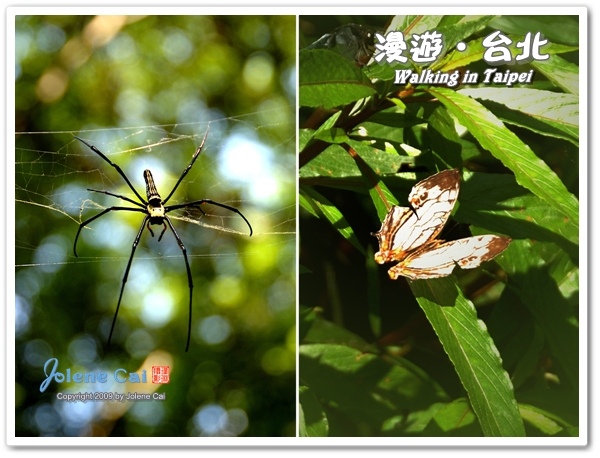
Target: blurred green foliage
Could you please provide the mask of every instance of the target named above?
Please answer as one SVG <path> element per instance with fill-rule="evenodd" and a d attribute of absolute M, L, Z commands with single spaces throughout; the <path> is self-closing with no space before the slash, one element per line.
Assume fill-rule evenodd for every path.
<path fill-rule="evenodd" d="M 16 152 L 16 436 L 165 436 L 214 435 L 295 436 L 295 55 L 296 32 L 294 16 L 21 16 L 16 19 Z M 81 232 L 76 259 L 72 247 L 78 224 L 110 206 L 129 206 L 128 202 L 85 190 L 89 187 L 135 198 L 116 171 L 72 137 L 76 134 L 93 144 L 123 169 L 134 186 L 144 196 L 142 169 L 151 168 L 164 199 L 191 158 L 208 128 L 210 134 L 200 157 L 169 203 L 178 203 L 207 198 L 239 208 L 250 221 L 256 233 L 249 238 L 246 225 L 237 215 L 214 206 L 201 212 L 173 212 L 173 222 L 187 249 L 194 282 L 194 317 L 190 351 L 186 353 L 188 287 L 182 254 L 170 230 L 159 244 L 145 229 L 126 286 L 110 349 L 106 342 L 131 246 L 144 216 L 133 212 L 109 212 Z M 170 384 L 152 386 L 167 395 L 165 401 L 136 402 L 119 411 L 106 402 L 68 403 L 56 400 L 56 392 L 123 391 L 119 384 L 80 384 L 52 382 L 46 391 L 39 392 L 47 359 L 58 358 L 60 372 L 108 372 L 110 381 L 116 368 L 139 373 L 148 356 L 170 363 Z"/>

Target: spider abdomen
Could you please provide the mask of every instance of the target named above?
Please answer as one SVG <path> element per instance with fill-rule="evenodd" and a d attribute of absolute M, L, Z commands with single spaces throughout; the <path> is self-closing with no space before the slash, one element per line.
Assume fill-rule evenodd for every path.
<path fill-rule="evenodd" d="M 148 202 L 146 207 L 148 215 L 148 222 L 147 226 L 153 237 L 154 235 L 153 231 L 150 229 L 150 225 L 163 225 L 163 230 L 159 238 L 159 242 L 166 229 L 165 218 L 166 211 L 161 198 L 157 190 L 150 170 L 146 169 L 144 172 L 144 179 L 146 183 L 146 191 Z"/>
<path fill-rule="evenodd" d="M 147 197 L 149 204 L 155 207 L 162 206 L 162 200 L 156 188 L 153 177 L 150 170 L 146 169 L 143 173 L 146 186 L 146 191 Z"/>

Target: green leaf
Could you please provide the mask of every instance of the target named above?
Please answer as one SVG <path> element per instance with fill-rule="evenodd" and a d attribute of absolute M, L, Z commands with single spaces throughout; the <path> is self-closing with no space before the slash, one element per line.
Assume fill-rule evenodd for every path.
<path fill-rule="evenodd" d="M 464 67 L 471 63 L 482 60 L 486 49 L 483 45 L 484 36 L 466 42 L 467 48 L 463 51 L 453 50 L 442 59 L 431 66 L 431 70 L 440 70 L 444 72 L 448 72 L 455 69 Z M 578 47 L 568 46 L 550 42 L 542 47 L 542 54 L 550 54 L 552 60 L 557 54 L 576 51 Z M 523 41 L 524 35 L 508 35 L 512 42 L 508 47 L 513 56 L 521 55 L 521 50 L 515 46 L 516 44 Z M 533 61 L 536 62 L 548 62 L 546 61 Z"/>
<path fill-rule="evenodd" d="M 351 190 L 357 192 L 369 192 L 382 220 L 387 211 L 387 204 L 394 204 L 398 201 L 380 178 L 384 176 L 395 175 L 403 159 L 395 152 L 382 151 L 360 141 L 348 140 L 347 144 L 354 149 L 359 157 L 353 158 L 342 146 L 332 145 L 324 150 L 321 154 L 300 169 L 300 184 L 305 185 L 320 185 Z"/>
<path fill-rule="evenodd" d="M 497 117 L 477 101 L 460 93 L 444 88 L 428 88 L 428 92 L 435 96 L 479 142 L 481 146 L 489 151 L 514 173 L 518 183 L 528 189 L 551 205 L 556 207 L 562 214 L 569 218 L 566 224 L 577 226 L 579 219 L 579 201 L 566 188 L 562 182 L 544 161 L 537 157 L 530 148 L 518 137 L 503 125 Z"/>
<path fill-rule="evenodd" d="M 303 386 L 299 386 L 299 411 L 300 423 L 299 428 L 301 437 L 326 437 L 328 434 L 328 420 L 325 412 L 321 404 L 309 387 Z"/>
<path fill-rule="evenodd" d="M 561 247 L 576 263 L 579 256 L 579 230 L 575 225 L 565 224 L 565 218 L 556 208 L 517 184 L 513 176 L 507 174 L 473 173 L 462 183 L 459 198 L 460 205 L 454 216 L 457 221 L 470 224 L 503 234 L 509 235 L 514 239 L 528 239 L 552 242 Z"/>
<path fill-rule="evenodd" d="M 313 200 L 306 196 L 301 193 L 300 192 L 298 197 L 300 206 L 305 210 L 315 217 L 319 218 L 321 216 L 320 215 L 317 210 L 317 206 L 313 204 Z"/>
<path fill-rule="evenodd" d="M 502 294 L 500 300 L 496 303 L 490 316 L 487 321 L 489 331 L 501 353 L 504 367 L 511 375 L 511 380 L 516 390 L 520 388 L 537 370 L 545 343 L 545 339 L 540 327 L 536 325 L 531 315 L 521 303 L 514 293 L 508 287 Z"/>
<path fill-rule="evenodd" d="M 579 361 L 574 355 L 579 355 L 579 331 L 576 313 L 577 309 L 570 304 L 562 295 L 557 282 L 550 274 L 547 257 L 552 255 L 556 250 L 553 245 L 539 242 L 533 243 L 527 240 L 513 240 L 507 250 L 495 260 L 507 273 L 510 278 L 511 291 L 517 295 L 524 307 L 528 308 L 537 323 L 542 329 L 549 345 L 561 368 L 562 383 L 567 384 L 574 390 L 578 389 L 579 371 Z"/>
<path fill-rule="evenodd" d="M 424 416 L 428 419 L 432 414 L 429 409 L 435 404 L 447 400 L 447 396 L 434 381 L 430 380 L 427 375 L 406 360 L 390 360 L 371 353 L 366 353 L 348 346 L 336 344 L 308 344 L 299 347 L 302 384 L 308 385 L 325 406 L 328 418 L 335 416 L 340 417 L 357 425 L 362 435 L 398 435 L 407 434 L 409 429 L 416 423 L 426 425 L 426 421 L 416 421 Z M 390 431 L 390 425 L 395 425 L 394 429 Z M 413 434 L 419 432 L 412 430 Z"/>
<path fill-rule="evenodd" d="M 496 115 L 513 124 L 528 128 L 543 134 L 561 138 L 566 138 L 577 144 L 579 136 L 579 99 L 576 95 L 524 88 L 477 88 L 460 90 L 460 93 L 477 99 L 481 99 L 499 103 L 510 109 L 500 112 L 493 110 Z"/>
<path fill-rule="evenodd" d="M 479 321 L 472 303 L 466 299 L 451 277 L 430 280 L 421 280 L 410 282 L 411 288 L 454 366 L 459 377 L 469 396 L 470 403 L 479 420 L 482 430 L 486 436 L 524 436 L 525 432 L 513 393 L 513 388 L 507 375 L 503 368 L 498 352 L 483 323 Z"/>
<path fill-rule="evenodd" d="M 319 131 L 315 134 L 314 138 L 330 143 L 335 143 L 339 144 L 347 142 L 348 138 L 344 130 L 340 128 L 333 128 L 325 130 L 319 129 Z"/>
<path fill-rule="evenodd" d="M 443 35 L 444 47 L 444 55 L 449 51 L 447 50 L 454 48 L 458 43 L 463 41 L 478 31 L 483 30 L 486 26 L 495 16 L 488 15 L 490 16 L 467 16 L 462 18 L 458 23 L 437 28 L 437 31 Z"/>
<path fill-rule="evenodd" d="M 323 122 L 316 131 L 313 131 L 311 139 L 321 139 L 326 142 L 333 143 L 342 143 L 335 140 L 339 135 L 343 135 L 344 142 L 346 138 L 345 132 L 339 132 L 339 129 L 335 129 L 335 125 L 339 118 L 342 112 L 341 111 L 337 111 Z M 306 145 L 302 145 L 299 151 L 302 151 Z"/>
<path fill-rule="evenodd" d="M 381 291 L 379 279 L 379 267 L 374 261 L 374 250 L 372 246 L 368 244 L 366 251 L 365 261 L 366 279 L 367 305 L 368 303 L 370 329 L 375 337 L 378 338 L 381 336 L 382 323 L 381 316 Z"/>
<path fill-rule="evenodd" d="M 435 71 L 439 70 L 446 73 L 456 69 L 465 67 L 469 64 L 482 60 L 485 50 L 482 43 L 484 38 L 483 37 L 472 40 L 466 42 L 466 48 L 463 52 L 456 49 L 452 50 L 443 58 L 436 62 L 431 66 L 431 70 Z"/>
<path fill-rule="evenodd" d="M 369 146 L 357 141 L 348 141 L 349 145 L 353 147 L 355 153 L 353 158 L 359 169 L 363 178 L 364 183 L 368 190 L 377 212 L 380 219 L 383 220 L 388 211 L 390 206 L 398 203 L 396 198 L 381 179 L 381 170 L 374 171 L 372 167 L 364 160 L 363 155 L 367 155 L 373 150 Z"/>
<path fill-rule="evenodd" d="M 556 420 L 552 414 L 534 406 L 525 404 L 519 404 L 520 411 L 522 416 L 525 421 L 534 427 L 540 432 L 545 435 L 552 436 L 558 435 L 564 431 L 565 429 L 561 422 Z"/>
<path fill-rule="evenodd" d="M 375 90 L 372 85 L 370 79 L 365 76 L 360 68 L 350 61 L 336 53 L 325 49 L 313 49 L 300 52 L 299 87 L 300 94 L 299 99 L 301 106 L 332 108 L 344 105 L 375 94 Z"/>
<path fill-rule="evenodd" d="M 508 33 L 519 35 L 524 35 L 529 32 L 534 33 L 541 32 L 545 38 L 551 42 L 564 43 L 570 45 L 577 46 L 579 39 L 579 24 L 577 18 L 561 15 L 529 15 L 525 16 L 517 15 L 506 15 L 495 18 L 489 25 L 493 28 Z"/>
<path fill-rule="evenodd" d="M 327 148 L 315 158 L 301 168 L 299 172 L 300 178 L 304 183 L 319 184 L 324 184 L 324 181 L 308 181 L 305 179 L 318 177 L 325 178 L 340 178 L 359 177 L 360 171 L 350 156 L 341 146 L 334 144 Z"/>
<path fill-rule="evenodd" d="M 443 47 L 442 54 L 437 58 L 439 59 L 457 44 L 473 34 L 483 29 L 495 16 L 491 15 L 485 16 L 447 16 L 425 15 L 418 15 L 414 16 L 395 16 L 387 30 L 388 31 L 396 30 L 404 33 L 405 41 L 408 41 L 413 34 L 421 34 L 428 31 L 432 32 L 435 30 L 443 36 Z"/>
<path fill-rule="evenodd" d="M 467 399 L 457 399 L 438 410 L 429 423 L 423 434 L 424 436 L 433 437 L 478 437 L 482 435 L 481 427 L 480 427 L 476 416 Z"/>
<path fill-rule="evenodd" d="M 429 118 L 429 123 L 427 127 L 431 140 L 431 146 L 442 168 L 460 168 L 462 164 L 461 149 L 462 151 L 462 141 L 457 133 L 454 120 L 447 110 L 442 107 L 437 107 Z"/>
<path fill-rule="evenodd" d="M 357 238 L 352 228 L 337 207 L 336 207 L 325 197 L 313 189 L 307 186 L 301 188 L 301 193 L 305 196 L 300 202 L 303 207 L 313 214 L 322 214 L 342 236 L 348 240 L 358 251 L 364 254 L 364 249 Z"/>
<path fill-rule="evenodd" d="M 393 18 L 385 33 L 383 33 L 384 37 L 389 31 L 399 31 L 403 32 L 406 43 L 413 33 L 419 34 L 430 30 L 433 31 L 440 23 L 444 16 L 426 15 L 398 15 Z M 409 68 L 413 64 L 410 59 L 405 63 L 395 62 L 389 63 L 384 59 L 380 62 L 373 61 L 370 65 L 365 68 L 365 73 L 371 78 L 386 81 L 393 80 L 395 76 L 395 69 Z M 404 57 L 409 57 L 405 50 Z M 379 40 L 375 39 L 376 43 Z"/>
<path fill-rule="evenodd" d="M 305 306 L 299 305 L 298 310 L 298 320 L 299 324 L 298 329 L 298 339 L 301 343 L 305 337 L 308 333 L 316 319 L 316 314 L 314 309 Z"/>
<path fill-rule="evenodd" d="M 579 292 L 579 271 L 578 264 L 571 259 L 568 254 L 559 252 L 560 253 L 554 253 L 550 267 L 550 274 L 557 284 L 563 296 L 573 305 L 577 305 L 579 300 L 578 296 Z"/>
<path fill-rule="evenodd" d="M 579 96 L 579 87 L 580 83 L 579 76 L 579 67 L 557 55 L 551 55 L 549 60 L 541 61 L 533 61 L 531 65 L 549 79 L 555 86 L 560 88 L 571 94 Z"/>
<path fill-rule="evenodd" d="M 312 344 L 319 343 L 323 343 L 339 345 L 351 347 L 360 352 L 365 353 L 377 353 L 377 348 L 358 336 L 352 332 L 329 321 L 324 319 L 317 315 L 317 317 L 311 327 L 309 332 L 303 342 Z"/>
<path fill-rule="evenodd" d="M 298 150 L 301 151 L 305 148 L 312 139 L 315 133 L 315 131 L 311 129 L 305 129 L 307 128 L 303 129 L 299 129 L 298 134 Z"/>
<path fill-rule="evenodd" d="M 394 16 L 387 29 L 386 32 L 393 31 L 400 31 L 406 34 L 419 34 L 436 28 L 444 18 L 446 16 L 440 15 L 399 15 Z"/>

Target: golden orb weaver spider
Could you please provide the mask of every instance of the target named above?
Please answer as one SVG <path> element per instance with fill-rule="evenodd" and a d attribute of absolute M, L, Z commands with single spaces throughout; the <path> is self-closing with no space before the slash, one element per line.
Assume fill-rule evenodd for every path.
<path fill-rule="evenodd" d="M 114 163 L 97 148 L 76 136 L 74 137 L 84 144 L 114 168 L 122 177 L 139 200 L 138 202 L 128 197 L 112 193 L 104 190 L 88 189 L 90 191 L 104 194 L 121 199 L 135 205 L 137 208 L 118 206 L 114 206 L 107 208 L 98 214 L 80 223 L 74 242 L 74 256 L 78 256 L 76 251 L 77 241 L 82 229 L 90 223 L 111 211 L 129 211 L 143 213 L 145 216 L 132 245 L 132 249 L 123 278 L 117 306 L 112 323 L 108 339 L 109 347 L 119 310 L 125 286 L 135 252 L 145 226 L 154 238 L 154 233 L 150 226 L 162 224 L 163 228 L 158 240 L 160 242 L 167 228 L 167 224 L 173 233 L 185 260 L 189 291 L 189 309 L 188 332 L 186 347 L 186 353 L 190 346 L 192 315 L 192 301 L 193 281 L 186 249 L 167 214 L 174 210 L 185 208 L 196 208 L 205 214 L 200 205 L 209 204 L 221 207 L 236 213 L 245 221 L 250 230 L 250 236 L 252 236 L 253 230 L 248 220 L 237 208 L 208 199 L 203 199 L 185 203 L 172 205 L 166 205 L 182 181 L 191 169 L 202 150 L 208 134 L 208 129 L 200 145 L 196 150 L 189 164 L 184 170 L 167 197 L 163 201 L 157 190 L 150 170 L 146 169 L 143 174 L 146 185 L 147 201 L 139 194 L 120 167 Z"/>

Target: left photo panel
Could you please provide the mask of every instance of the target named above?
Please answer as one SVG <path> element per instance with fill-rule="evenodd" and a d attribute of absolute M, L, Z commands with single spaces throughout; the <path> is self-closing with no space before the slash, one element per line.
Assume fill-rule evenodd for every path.
<path fill-rule="evenodd" d="M 14 214 L 14 243 L 14 316 L 8 315 L 9 365 L 14 354 L 14 445 L 37 445 L 26 437 L 105 437 L 108 446 L 112 437 L 284 437 L 296 435 L 296 19 L 294 15 L 203 16 L 193 15 L 154 16 L 28 15 L 12 11 L 12 19 L 14 64 L 14 200 Z"/>

